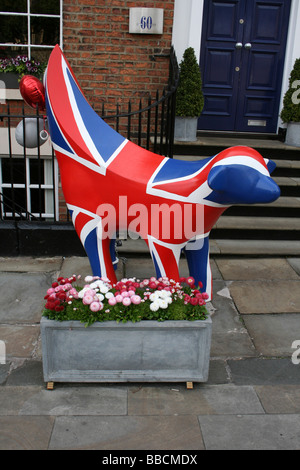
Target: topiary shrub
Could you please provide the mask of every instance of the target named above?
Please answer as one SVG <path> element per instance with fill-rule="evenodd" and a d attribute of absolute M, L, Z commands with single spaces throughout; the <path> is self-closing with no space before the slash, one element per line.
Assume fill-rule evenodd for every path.
<path fill-rule="evenodd" d="M 202 90 L 202 82 L 200 69 L 196 57 L 194 49 L 191 47 L 185 50 L 180 66 L 180 78 L 177 91 L 176 104 L 176 116 L 183 117 L 200 117 L 203 108 L 204 100 Z"/>
<path fill-rule="evenodd" d="M 300 59 L 296 59 L 295 63 L 290 75 L 289 82 L 289 87 L 284 97 L 283 104 L 283 108 L 280 115 L 281 118 L 284 123 L 293 122 L 300 122 L 300 101 L 298 97 L 300 93 L 296 90 L 300 87 Z"/>

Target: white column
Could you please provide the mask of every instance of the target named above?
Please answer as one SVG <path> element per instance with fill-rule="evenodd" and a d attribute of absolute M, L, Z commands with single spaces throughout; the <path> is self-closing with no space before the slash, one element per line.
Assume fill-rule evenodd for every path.
<path fill-rule="evenodd" d="M 172 41 L 177 55 L 178 62 L 180 62 L 186 48 L 193 47 L 197 57 L 200 61 L 201 34 L 202 30 L 203 5 L 205 0 L 175 0 L 174 16 L 173 33 L 173 37 Z"/>
<path fill-rule="evenodd" d="M 299 0 L 292 0 L 291 7 L 290 20 L 289 27 L 286 50 L 283 78 L 281 96 L 281 100 L 280 104 L 279 113 L 281 112 L 283 103 L 283 99 L 289 85 L 289 79 L 290 73 L 294 65 L 296 59 L 300 57 L 300 4 Z M 285 127 L 279 116 L 278 126 Z"/>

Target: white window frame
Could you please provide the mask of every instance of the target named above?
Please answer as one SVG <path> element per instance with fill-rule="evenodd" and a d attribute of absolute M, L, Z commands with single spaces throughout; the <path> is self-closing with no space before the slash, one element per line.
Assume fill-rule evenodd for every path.
<path fill-rule="evenodd" d="M 27 26 L 28 40 L 28 44 L 6 43 L 0 43 L 0 46 L 11 47 L 16 47 L 27 48 L 27 55 L 30 60 L 31 58 L 31 48 L 38 48 L 51 49 L 55 47 L 55 44 L 51 45 L 40 45 L 31 43 L 31 17 L 37 17 L 60 18 L 60 46 L 62 50 L 63 44 L 63 0 L 59 0 L 60 2 L 60 11 L 59 15 L 47 14 L 34 14 L 30 12 L 30 0 L 27 0 L 27 12 L 19 13 L 21 12 L 4 12 L 0 11 L 0 15 L 17 16 L 22 16 L 27 17 Z"/>
<path fill-rule="evenodd" d="M 3 193 L 3 189 L 19 188 L 26 190 L 26 196 L 27 204 L 26 211 L 36 218 L 51 219 L 55 221 L 59 221 L 58 180 L 58 164 L 56 158 L 52 159 L 51 157 L 47 158 L 40 158 L 44 163 L 44 184 L 33 184 L 30 180 L 30 159 L 36 159 L 36 157 L 28 156 L 24 157 L 18 156 L 11 158 L 25 158 L 25 168 L 26 170 L 25 183 L 3 183 L 2 172 L 2 159 L 6 159 L 10 156 L 0 156 L 0 192 Z M 31 189 L 39 189 L 43 190 L 45 207 L 45 212 L 41 213 L 32 212 L 31 207 Z M 4 210 L 4 206 L 1 202 L 2 207 L 1 208 L 2 217 L 12 217 L 13 213 Z M 54 208 L 53 191 L 55 191 L 55 206 Z M 22 216 L 26 216 L 26 213 L 22 213 Z M 54 165 L 54 172 L 52 166 L 52 165 Z M 14 217 L 18 217 L 17 213 Z M 54 175 L 54 182 L 53 179 L 53 173 Z"/>

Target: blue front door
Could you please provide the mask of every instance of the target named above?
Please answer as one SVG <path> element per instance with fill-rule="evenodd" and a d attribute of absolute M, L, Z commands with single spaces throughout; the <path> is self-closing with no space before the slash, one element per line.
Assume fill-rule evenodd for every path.
<path fill-rule="evenodd" d="M 198 123 L 198 129 L 227 131 L 275 133 L 277 129 L 284 62 L 289 21 L 291 0 L 218 0 L 205 0 L 204 7 L 200 64 L 205 102 L 204 109 Z"/>

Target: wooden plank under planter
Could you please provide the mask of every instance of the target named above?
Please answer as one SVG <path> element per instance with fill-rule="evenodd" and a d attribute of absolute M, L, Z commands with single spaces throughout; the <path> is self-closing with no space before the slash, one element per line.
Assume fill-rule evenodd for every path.
<path fill-rule="evenodd" d="M 143 321 L 135 323 L 98 322 L 88 327 L 78 321 L 59 322 L 42 317 L 40 325 L 41 329 L 44 379 L 47 383 L 57 382 L 206 382 L 208 378 L 212 324 L 211 318 L 201 321 L 167 321 L 163 322 L 151 321 Z"/>

